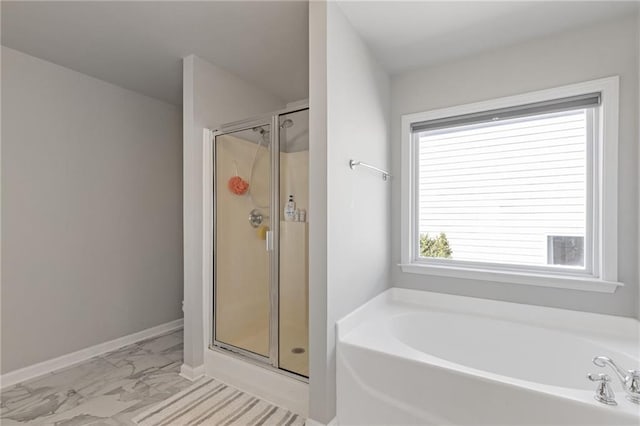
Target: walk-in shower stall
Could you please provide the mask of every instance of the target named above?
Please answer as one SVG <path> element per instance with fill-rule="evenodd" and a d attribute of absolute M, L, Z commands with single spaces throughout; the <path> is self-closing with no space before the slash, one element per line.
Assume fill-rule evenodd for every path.
<path fill-rule="evenodd" d="M 308 211 L 309 187 L 308 183 L 309 155 L 308 111 L 307 106 L 281 111 L 272 115 L 225 125 L 213 133 L 213 279 L 213 306 L 211 343 L 214 349 L 226 350 L 302 379 L 308 376 L 308 217 L 314 213 Z"/>

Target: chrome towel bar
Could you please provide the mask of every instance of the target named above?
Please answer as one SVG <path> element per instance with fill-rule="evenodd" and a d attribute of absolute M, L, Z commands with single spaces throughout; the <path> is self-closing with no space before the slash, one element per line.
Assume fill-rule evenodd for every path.
<path fill-rule="evenodd" d="M 356 166 L 360 166 L 374 170 L 381 173 L 382 175 L 382 179 L 386 181 L 393 176 L 388 172 L 384 170 L 366 163 L 359 161 L 358 161 L 351 159 L 349 162 L 349 167 L 353 170 Z"/>

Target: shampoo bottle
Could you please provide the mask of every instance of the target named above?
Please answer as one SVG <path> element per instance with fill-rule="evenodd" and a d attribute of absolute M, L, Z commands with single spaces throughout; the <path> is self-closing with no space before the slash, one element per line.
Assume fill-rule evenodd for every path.
<path fill-rule="evenodd" d="M 289 195 L 289 198 L 284 210 L 284 217 L 285 221 L 293 221 L 295 220 L 295 216 L 296 206 L 293 195 Z"/>

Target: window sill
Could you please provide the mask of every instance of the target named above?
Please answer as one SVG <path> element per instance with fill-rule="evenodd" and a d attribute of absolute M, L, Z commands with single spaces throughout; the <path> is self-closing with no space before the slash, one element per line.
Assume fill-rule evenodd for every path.
<path fill-rule="evenodd" d="M 530 285 L 544 287 L 589 291 L 603 293 L 614 293 L 618 287 L 624 286 L 623 283 L 603 280 L 591 277 L 581 277 L 547 274 L 542 274 L 494 270 L 475 268 L 467 268 L 433 265 L 419 264 L 415 263 L 413 264 L 399 264 L 402 271 L 408 273 L 450 277 L 522 285 Z"/>

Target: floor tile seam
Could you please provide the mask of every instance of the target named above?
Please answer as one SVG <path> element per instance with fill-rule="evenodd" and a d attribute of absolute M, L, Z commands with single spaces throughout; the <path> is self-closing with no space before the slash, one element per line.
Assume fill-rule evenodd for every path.
<path fill-rule="evenodd" d="M 142 353 L 135 354 L 131 354 L 128 356 L 120 357 L 117 361 L 111 360 L 110 361 L 110 357 L 114 357 L 115 353 L 100 355 L 98 357 L 104 360 L 115 367 L 121 367 L 116 363 L 120 363 L 130 357 L 134 356 L 141 357 L 149 355 L 156 355 L 152 352 L 142 348 L 139 350 L 144 351 L 143 355 Z"/>

